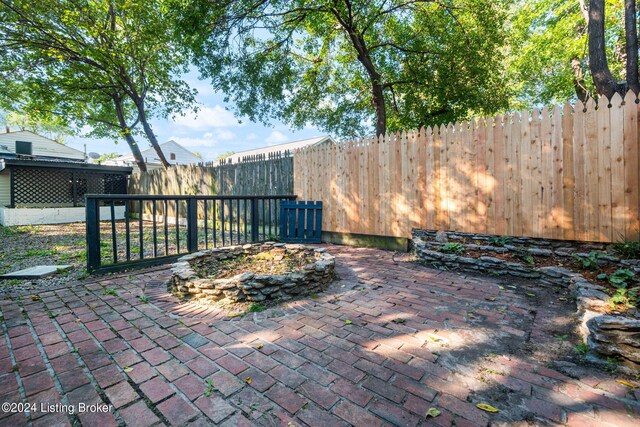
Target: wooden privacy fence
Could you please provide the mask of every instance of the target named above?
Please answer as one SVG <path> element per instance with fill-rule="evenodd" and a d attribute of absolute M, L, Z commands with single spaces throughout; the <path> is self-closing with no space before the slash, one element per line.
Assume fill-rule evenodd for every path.
<path fill-rule="evenodd" d="M 214 166 L 211 162 L 206 165 L 176 165 L 166 170 L 162 169 L 136 173 L 130 178 L 129 193 L 136 194 L 205 195 L 265 195 L 292 194 L 293 188 L 293 161 L 288 151 L 284 153 L 272 153 L 267 156 L 254 156 L 236 164 L 224 163 Z"/>
<path fill-rule="evenodd" d="M 638 239 L 639 179 L 638 119 L 640 108 L 633 93 L 629 91 L 624 100 L 617 94 L 608 109 L 605 102 L 598 109 L 594 100 L 540 111 L 516 113 L 380 137 L 297 150 L 294 157 L 294 193 L 302 200 L 322 200 L 324 205 L 323 231 L 409 237 L 413 228 L 453 230 L 463 232 L 605 242 Z"/>

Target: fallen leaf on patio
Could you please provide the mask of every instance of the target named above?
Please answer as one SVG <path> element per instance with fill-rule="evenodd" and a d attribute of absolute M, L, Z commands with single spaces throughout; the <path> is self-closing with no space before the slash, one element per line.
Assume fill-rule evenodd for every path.
<path fill-rule="evenodd" d="M 88 309 L 93 310 L 97 309 L 95 308 L 97 307 L 89 305 L 88 308 Z"/>
<path fill-rule="evenodd" d="M 484 411 L 494 413 L 496 413 L 500 411 L 496 408 L 490 405 L 483 403 L 478 403 L 480 404 L 476 404 L 476 407 Z"/>
<path fill-rule="evenodd" d="M 39 300 L 40 299 L 39 295 L 31 295 L 31 297 L 30 295 L 31 299 L 35 300 Z"/>
<path fill-rule="evenodd" d="M 488 300 L 486 301 L 496 301 L 496 297 L 489 297 L 484 299 Z"/>
<path fill-rule="evenodd" d="M 531 297 L 535 297 L 536 295 L 532 293 L 527 293 L 526 295 Z"/>
<path fill-rule="evenodd" d="M 434 418 L 440 415 L 441 415 L 441 411 L 440 411 L 436 408 L 433 407 L 429 409 L 426 414 L 426 417 L 434 417 Z"/>
<path fill-rule="evenodd" d="M 130 373 L 129 372 L 133 371 L 133 368 L 126 366 L 128 367 L 126 367 L 122 370 L 126 373 Z"/>
<path fill-rule="evenodd" d="M 508 311 L 505 309 L 497 309 L 497 311 L 503 313 Z"/>
<path fill-rule="evenodd" d="M 428 334 L 428 338 L 433 341 L 435 342 L 439 342 L 444 340 L 443 338 L 433 334 Z"/>
<path fill-rule="evenodd" d="M 639 387 L 627 381 L 623 380 L 616 380 L 618 383 L 630 388 L 635 389 Z"/>
<path fill-rule="evenodd" d="M 252 380 L 250 377 L 247 377 L 245 380 L 245 381 L 247 384 L 251 384 Z"/>
<path fill-rule="evenodd" d="M 75 319 L 75 322 L 80 323 L 81 321 L 81 319 L 77 318 L 79 319 Z"/>
<path fill-rule="evenodd" d="M 468 318 L 475 319 L 475 316 L 471 314 L 468 314 Z"/>
<path fill-rule="evenodd" d="M 260 344 L 255 348 L 259 349 L 262 349 L 264 346 L 264 344 L 260 343 L 262 344 Z"/>
<path fill-rule="evenodd" d="M 352 321 L 348 319 L 346 321 L 345 319 L 345 324 L 349 325 L 352 324 Z"/>
<path fill-rule="evenodd" d="M 402 324 L 406 322 L 406 319 L 401 318 L 397 318 L 392 320 L 393 323 Z"/>

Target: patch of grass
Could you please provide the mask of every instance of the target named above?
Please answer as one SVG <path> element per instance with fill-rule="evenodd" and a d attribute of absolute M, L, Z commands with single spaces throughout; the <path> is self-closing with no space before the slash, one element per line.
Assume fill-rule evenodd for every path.
<path fill-rule="evenodd" d="M 612 248 L 614 252 L 618 254 L 621 258 L 626 259 L 640 259 L 640 242 L 636 241 L 623 241 L 621 242 L 617 242 L 612 244 Z"/>
<path fill-rule="evenodd" d="M 103 295 L 106 295 L 117 296 L 118 294 L 116 290 L 111 288 L 108 288 L 103 291 Z"/>
<path fill-rule="evenodd" d="M 440 248 L 441 253 L 442 252 L 449 253 L 461 254 L 465 252 L 464 248 L 462 244 L 457 242 L 450 242 L 443 244 Z"/>
<path fill-rule="evenodd" d="M 58 254 L 58 250 L 52 250 L 33 249 L 31 249 L 33 250 L 27 250 L 23 255 L 24 258 L 31 257 L 38 257 L 53 256 Z"/>
<path fill-rule="evenodd" d="M 19 285 L 24 281 L 20 279 L 10 279 L 12 280 L 4 281 L 3 285 L 6 286 L 12 286 Z"/>
<path fill-rule="evenodd" d="M 251 313 L 261 312 L 265 310 L 266 310 L 266 306 L 262 303 L 251 303 L 247 311 Z"/>
<path fill-rule="evenodd" d="M 584 357 L 587 355 L 590 349 L 588 345 L 584 342 L 582 342 L 575 347 L 575 351 L 579 356 Z"/>
<path fill-rule="evenodd" d="M 397 319 L 393 319 L 392 322 L 397 324 L 401 324 L 406 323 L 406 319 L 402 318 L 395 318 Z"/>
<path fill-rule="evenodd" d="M 139 299 L 142 303 L 147 304 L 149 301 L 148 297 L 145 295 L 141 295 L 139 298 Z"/>

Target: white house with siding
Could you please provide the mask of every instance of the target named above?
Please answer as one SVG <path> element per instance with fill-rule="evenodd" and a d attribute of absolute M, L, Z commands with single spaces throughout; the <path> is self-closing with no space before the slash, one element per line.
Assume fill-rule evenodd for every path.
<path fill-rule="evenodd" d="M 131 168 L 111 166 L 104 166 L 87 163 L 85 153 L 29 131 L 0 133 L 0 225 L 8 226 L 19 225 L 61 223 L 85 220 L 84 203 L 84 194 L 121 194 L 127 192 L 127 179 L 131 172 Z M 117 215 L 122 218 L 122 213 L 119 208 Z M 105 210 L 104 215 L 110 216 L 109 212 Z"/>
<path fill-rule="evenodd" d="M 202 159 L 173 140 L 160 144 L 160 148 L 169 164 L 178 165 L 195 164 L 203 161 Z M 157 153 L 153 147 L 140 151 L 149 171 L 163 167 Z M 103 162 L 107 165 L 125 166 L 132 167 L 134 171 L 138 170 L 133 154 L 128 154 Z"/>

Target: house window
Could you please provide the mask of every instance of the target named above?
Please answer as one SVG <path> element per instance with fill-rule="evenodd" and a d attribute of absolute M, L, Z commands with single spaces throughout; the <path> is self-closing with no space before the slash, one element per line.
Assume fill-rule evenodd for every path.
<path fill-rule="evenodd" d="M 170 159 L 172 160 L 176 160 L 176 154 L 174 153 L 170 153 Z"/>
<path fill-rule="evenodd" d="M 26 155 L 31 156 L 32 154 L 32 143 L 30 142 L 20 141 L 16 141 L 15 147 L 17 156 L 18 155 Z"/>

